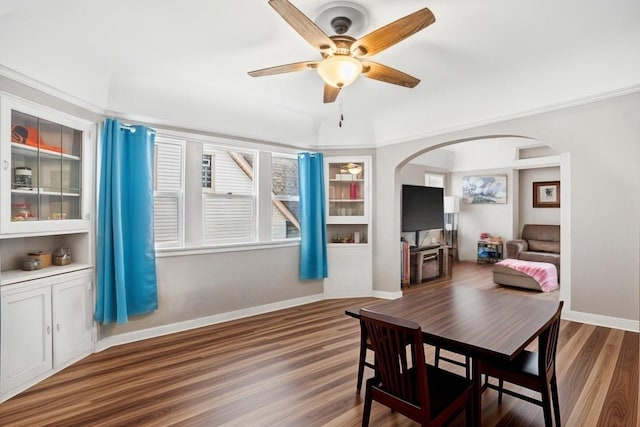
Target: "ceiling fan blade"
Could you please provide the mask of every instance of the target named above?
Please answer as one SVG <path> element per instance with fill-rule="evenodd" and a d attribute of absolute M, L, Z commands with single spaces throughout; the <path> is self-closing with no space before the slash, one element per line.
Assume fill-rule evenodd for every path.
<path fill-rule="evenodd" d="M 362 61 L 363 65 L 363 70 L 362 75 L 368 78 L 409 88 L 415 87 L 420 81 L 419 79 L 400 71 L 379 63 L 368 61 Z"/>
<path fill-rule="evenodd" d="M 354 56 L 362 58 L 370 57 L 416 33 L 435 22 L 435 16 L 428 8 L 424 8 L 415 12 L 378 29 L 364 36 L 352 44 L 351 48 L 351 52 Z"/>
<path fill-rule="evenodd" d="M 318 62 L 316 61 L 304 61 L 300 62 L 276 66 L 271 67 L 252 71 L 248 72 L 249 76 L 256 77 L 292 72 L 302 71 L 317 68 Z"/>
<path fill-rule="evenodd" d="M 324 103 L 330 103 L 335 101 L 340 92 L 340 88 L 337 88 L 333 86 L 329 85 L 325 83 L 324 88 Z"/>
<path fill-rule="evenodd" d="M 269 4 L 282 16 L 284 20 L 308 42 L 315 48 L 322 52 L 331 53 L 335 52 L 337 48 L 334 42 L 310 19 L 292 4 L 286 0 L 269 0 Z"/>

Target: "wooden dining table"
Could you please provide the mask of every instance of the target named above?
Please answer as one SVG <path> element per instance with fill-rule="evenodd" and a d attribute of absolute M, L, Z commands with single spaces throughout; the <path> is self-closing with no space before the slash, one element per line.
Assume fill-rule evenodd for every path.
<path fill-rule="evenodd" d="M 366 308 L 377 312 L 414 321 L 421 326 L 424 342 L 471 357 L 472 369 L 472 379 L 474 383 L 474 425 L 479 426 L 481 422 L 481 400 L 482 386 L 478 370 L 478 361 L 510 361 L 515 359 L 550 323 L 559 306 L 559 302 L 542 300 L 524 296 L 458 286 L 453 286 L 412 293 L 395 300 L 389 300 L 365 306 Z M 360 319 L 360 307 L 346 309 L 346 314 L 355 318 Z"/>

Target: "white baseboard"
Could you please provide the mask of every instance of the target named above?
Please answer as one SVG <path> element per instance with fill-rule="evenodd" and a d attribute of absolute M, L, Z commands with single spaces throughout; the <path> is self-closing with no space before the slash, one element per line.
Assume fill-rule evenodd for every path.
<path fill-rule="evenodd" d="M 337 292 L 325 292 L 323 295 L 323 299 L 333 299 L 354 298 L 361 298 L 374 296 L 373 295 L 371 290 L 363 291 L 359 291 L 355 291 Z"/>
<path fill-rule="evenodd" d="M 372 296 L 378 298 L 391 300 L 401 298 L 403 295 L 402 291 L 391 292 L 385 291 L 377 291 L 373 290 Z"/>
<path fill-rule="evenodd" d="M 318 294 L 309 296 L 238 310 L 171 324 L 146 329 L 107 337 L 97 342 L 95 346 L 95 352 L 99 352 L 115 346 L 155 337 L 188 330 L 215 324 L 279 310 L 298 306 L 323 300 L 325 298 L 323 294 Z"/>
<path fill-rule="evenodd" d="M 613 317 L 567 310 L 568 311 L 562 311 L 562 318 L 566 320 L 606 327 L 610 328 L 630 331 L 635 332 L 640 332 L 640 321 Z"/>

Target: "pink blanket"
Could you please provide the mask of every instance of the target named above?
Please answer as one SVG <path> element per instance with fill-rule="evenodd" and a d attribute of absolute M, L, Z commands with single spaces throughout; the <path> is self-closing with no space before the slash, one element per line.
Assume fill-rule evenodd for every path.
<path fill-rule="evenodd" d="M 495 263 L 523 273 L 535 279 L 538 283 L 542 291 L 549 292 L 558 289 L 557 273 L 556 266 L 550 263 L 528 261 L 512 259 L 506 259 Z"/>

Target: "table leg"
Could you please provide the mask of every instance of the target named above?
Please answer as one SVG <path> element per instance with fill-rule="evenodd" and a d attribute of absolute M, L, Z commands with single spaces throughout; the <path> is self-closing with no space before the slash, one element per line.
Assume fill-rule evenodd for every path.
<path fill-rule="evenodd" d="M 472 409 L 474 416 L 473 422 L 473 426 L 480 427 L 481 423 L 482 415 L 481 417 L 482 402 L 481 398 L 482 394 L 482 382 L 480 376 L 478 359 L 476 357 L 472 357 L 472 370 L 473 392 L 473 404 Z"/>

